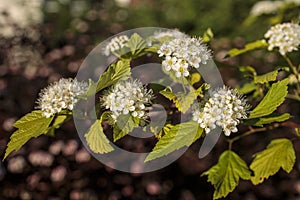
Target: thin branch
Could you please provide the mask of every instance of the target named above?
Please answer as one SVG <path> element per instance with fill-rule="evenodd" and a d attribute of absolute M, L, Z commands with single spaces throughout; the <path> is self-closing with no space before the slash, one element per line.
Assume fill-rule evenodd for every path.
<path fill-rule="evenodd" d="M 244 132 L 244 133 L 233 138 L 227 140 L 229 144 L 229 150 L 233 149 L 232 148 L 232 144 L 236 141 L 246 136 L 259 132 L 263 132 L 265 131 L 274 129 L 280 126 L 280 124 L 276 123 L 272 125 L 267 127 L 258 128 L 254 128 L 250 126 L 248 131 Z"/>
<path fill-rule="evenodd" d="M 300 96 L 299 96 L 295 94 L 287 94 L 286 98 L 292 99 L 295 100 L 300 101 Z"/>

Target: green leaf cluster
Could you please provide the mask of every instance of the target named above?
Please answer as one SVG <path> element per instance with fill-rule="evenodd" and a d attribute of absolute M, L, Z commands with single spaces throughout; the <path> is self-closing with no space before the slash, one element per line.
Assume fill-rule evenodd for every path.
<path fill-rule="evenodd" d="M 219 162 L 201 175 L 208 175 L 208 181 L 211 182 L 215 189 L 213 196 L 213 199 L 218 199 L 226 196 L 236 188 L 238 184 L 240 179 L 249 180 L 256 185 L 263 182 L 266 179 L 278 172 L 281 168 L 288 173 L 290 173 L 294 166 L 296 157 L 294 149 L 292 144 L 290 140 L 284 138 L 282 139 L 275 139 L 270 142 L 266 149 L 256 154 L 249 168 L 248 167 L 245 161 L 242 160 L 237 154 L 230 150 L 223 152 L 219 158 Z"/>
<path fill-rule="evenodd" d="M 176 108 L 180 111 L 184 113 L 188 110 L 197 98 L 199 96 L 203 96 L 204 92 L 209 89 L 209 85 L 205 84 L 201 84 L 203 85 L 196 90 L 194 90 L 194 89 L 186 93 L 179 92 L 175 94 L 170 87 L 166 87 L 164 90 L 160 91 L 160 95 L 161 93 L 162 95 L 175 103 Z"/>

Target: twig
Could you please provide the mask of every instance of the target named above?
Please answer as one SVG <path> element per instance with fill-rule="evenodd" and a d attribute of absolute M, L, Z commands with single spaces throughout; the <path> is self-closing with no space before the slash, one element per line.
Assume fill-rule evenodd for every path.
<path fill-rule="evenodd" d="M 248 131 L 244 132 L 244 133 L 233 138 L 227 140 L 229 144 L 229 150 L 233 149 L 232 148 L 232 144 L 236 141 L 246 136 L 259 132 L 268 131 L 266 130 L 271 130 L 280 126 L 280 124 L 278 123 L 276 123 L 272 125 L 267 127 L 258 128 L 254 128 L 250 126 Z"/>

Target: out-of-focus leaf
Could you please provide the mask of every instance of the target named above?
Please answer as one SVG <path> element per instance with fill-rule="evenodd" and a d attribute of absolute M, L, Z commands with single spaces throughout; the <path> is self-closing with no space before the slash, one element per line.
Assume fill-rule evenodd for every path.
<path fill-rule="evenodd" d="M 257 40 L 257 41 L 246 44 L 244 48 L 243 49 L 239 49 L 235 48 L 230 50 L 229 52 L 228 50 L 227 56 L 232 57 L 239 56 L 237 55 L 243 54 L 250 51 L 261 48 L 264 48 L 268 46 L 268 44 L 264 39 L 262 40 Z"/>
<path fill-rule="evenodd" d="M 203 37 L 203 42 L 206 43 L 208 43 L 214 36 L 214 35 L 211 28 L 208 28 L 204 33 L 202 39 Z"/>

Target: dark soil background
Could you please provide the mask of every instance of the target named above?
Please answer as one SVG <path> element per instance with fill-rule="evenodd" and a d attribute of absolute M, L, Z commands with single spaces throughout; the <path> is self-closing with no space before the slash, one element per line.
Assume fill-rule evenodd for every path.
<path fill-rule="evenodd" d="M 31 31 L 35 31 L 40 35 L 38 40 L 29 37 L 29 31 L 15 26 L 17 32 L 13 37 L 7 38 L 0 36 L 0 156 L 2 160 L 9 137 L 15 130 L 12 125 L 16 120 L 32 110 L 36 106 L 35 102 L 40 90 L 52 82 L 64 77 L 75 77 L 78 69 L 84 58 L 96 45 L 107 37 L 127 29 L 146 26 L 159 26 L 167 28 L 177 28 L 190 34 L 201 35 L 210 26 L 216 34 L 210 45 L 213 51 L 215 60 L 227 86 L 236 87 L 245 81 L 236 67 L 240 65 L 250 65 L 255 67 L 259 73 L 265 72 L 278 65 L 282 62 L 276 54 L 259 51 L 233 59 L 224 59 L 226 51 L 234 47 L 241 47 L 253 38 L 260 39 L 267 28 L 265 21 L 261 21 L 261 25 L 255 25 L 256 29 L 241 30 L 241 24 L 247 15 L 254 0 L 245 2 L 241 0 L 229 1 L 192 1 L 168 0 L 163 2 L 142 0 L 122 1 L 129 4 L 121 4 L 116 1 L 105 0 L 101 1 L 83 1 L 85 6 L 78 6 L 83 9 L 72 14 L 71 10 L 73 3 L 68 1 L 54 1 L 59 9 L 55 12 L 49 8 L 50 0 L 45 0 L 42 7 L 44 17 L 42 23 L 31 27 Z M 189 200 L 212 199 L 213 193 L 213 186 L 207 182 L 207 176 L 199 176 L 216 163 L 221 153 L 229 147 L 225 139 L 221 137 L 211 153 L 203 159 L 198 159 L 198 153 L 202 140 L 196 142 L 177 161 L 166 167 L 157 171 L 143 174 L 134 174 L 117 171 L 104 165 L 92 157 L 83 146 L 75 130 L 74 123 L 70 121 L 57 131 L 55 137 L 43 136 L 31 140 L 19 150 L 0 163 L 0 200 L 13 199 L 32 200 L 62 200 L 66 199 L 79 200 L 116 200 L 121 199 L 144 200 L 172 199 Z M 260 200 L 264 199 L 273 200 L 293 200 L 300 199 L 300 139 L 292 141 L 298 158 L 290 175 L 282 170 L 258 186 L 254 186 L 248 181 L 240 181 L 239 186 L 225 199 L 240 200 Z M 234 144 L 233 149 L 250 165 L 253 154 L 264 149 L 272 138 L 294 138 L 294 130 L 289 127 L 281 127 L 264 133 L 258 133 L 245 138 Z M 299 124 L 299 103 L 288 99 L 284 105 L 280 107 L 279 112 L 290 112 L 294 117 L 290 120 Z M 143 141 L 138 141 L 140 151 L 143 151 Z M 241 132 L 248 127 L 240 127 Z M 16 52 L 20 46 L 20 53 Z"/>

